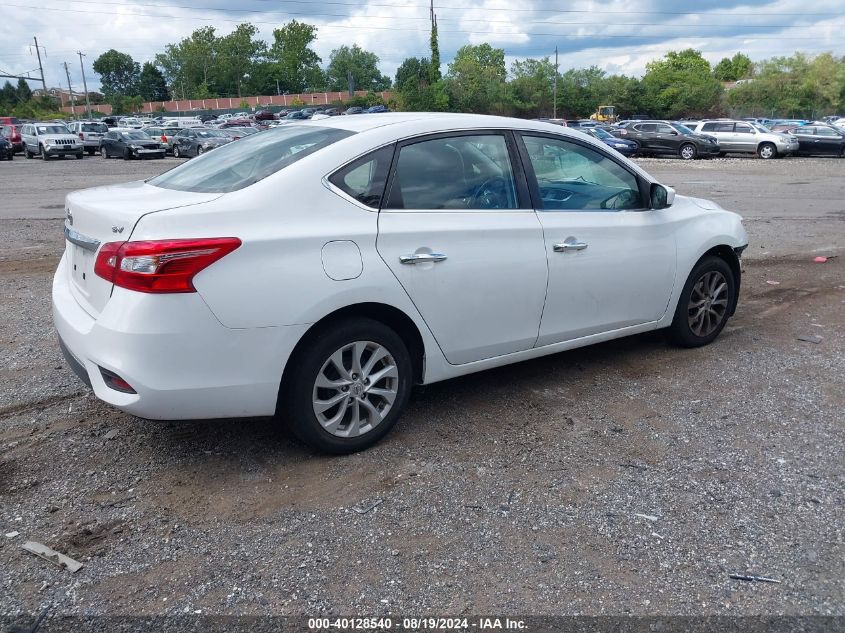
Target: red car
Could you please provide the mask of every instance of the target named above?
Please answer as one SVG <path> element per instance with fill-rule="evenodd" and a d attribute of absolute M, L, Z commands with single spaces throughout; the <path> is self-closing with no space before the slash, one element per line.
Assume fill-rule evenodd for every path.
<path fill-rule="evenodd" d="M 18 153 L 23 151 L 23 142 L 18 125 L 10 124 L 0 126 L 0 135 L 8 141 L 12 146 L 14 153 Z M 2 118 L 8 119 L 11 117 L 3 117 Z"/>

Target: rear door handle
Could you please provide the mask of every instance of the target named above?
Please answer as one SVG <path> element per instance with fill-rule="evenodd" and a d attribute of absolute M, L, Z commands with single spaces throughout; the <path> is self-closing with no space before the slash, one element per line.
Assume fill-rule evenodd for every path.
<path fill-rule="evenodd" d="M 586 249 L 588 246 L 588 244 L 584 242 L 571 241 L 573 242 L 567 242 L 556 244 L 554 244 L 553 248 L 554 252 L 561 252 L 580 251 Z"/>
<path fill-rule="evenodd" d="M 400 263 L 410 265 L 425 262 L 440 262 L 447 259 L 447 255 L 439 253 L 417 253 L 409 255 L 404 255 L 399 257 Z"/>

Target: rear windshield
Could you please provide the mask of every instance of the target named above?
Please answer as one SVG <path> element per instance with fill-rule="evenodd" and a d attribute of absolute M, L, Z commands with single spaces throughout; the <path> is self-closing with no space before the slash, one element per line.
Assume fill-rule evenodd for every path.
<path fill-rule="evenodd" d="M 69 130 L 65 126 L 61 125 L 36 125 L 38 135 L 39 134 L 70 134 Z"/>
<path fill-rule="evenodd" d="M 87 132 L 100 132 L 104 133 L 108 131 L 108 127 L 102 123 L 82 123 L 81 127 L 82 131 Z"/>
<path fill-rule="evenodd" d="M 131 140 L 149 140 L 151 137 L 146 133 L 142 131 L 134 131 L 130 132 L 121 132 L 122 139 Z"/>
<path fill-rule="evenodd" d="M 281 170 L 304 157 L 347 137 L 352 136 L 353 132 L 331 128 L 296 126 L 269 130 L 226 145 L 149 180 L 149 184 L 163 188 L 190 192 L 223 193 L 239 190 L 257 182 Z"/>
<path fill-rule="evenodd" d="M 221 132 L 214 130 L 208 130 L 202 129 L 204 130 L 197 130 L 196 133 L 197 137 L 202 138 L 218 138 L 222 137 L 226 138 L 228 136 Z"/>

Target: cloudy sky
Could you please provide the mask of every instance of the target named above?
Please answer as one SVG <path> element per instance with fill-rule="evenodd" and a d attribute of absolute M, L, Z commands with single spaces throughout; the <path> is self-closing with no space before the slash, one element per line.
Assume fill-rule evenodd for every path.
<path fill-rule="evenodd" d="M 740 50 L 756 60 L 800 50 L 811 53 L 830 51 L 844 55 L 845 12 L 842 0 L 816 0 L 811 3 L 796 0 L 618 0 L 569 2 L 533 0 L 435 0 L 444 70 L 457 49 L 464 44 L 485 42 L 504 49 L 508 60 L 553 55 L 555 46 L 559 48 L 561 70 L 595 64 L 610 72 L 642 75 L 646 63 L 670 50 L 694 47 L 713 63 Z M 240 22 L 253 22 L 269 42 L 273 28 L 294 19 L 319 26 L 316 49 L 326 63 L 333 47 L 354 42 L 380 56 L 382 71 L 392 77 L 403 58 L 428 55 L 429 2 L 417 0 L 71 0 L 4 0 L 0 37 L 0 74 L 38 74 L 32 36 L 38 36 L 48 86 L 67 85 L 63 62 L 68 62 L 74 87 L 82 87 L 77 51 L 83 51 L 89 89 L 100 85 L 90 66 L 98 55 L 112 47 L 130 54 L 139 62 L 151 60 L 157 52 L 203 26 L 212 25 L 223 35 Z"/>

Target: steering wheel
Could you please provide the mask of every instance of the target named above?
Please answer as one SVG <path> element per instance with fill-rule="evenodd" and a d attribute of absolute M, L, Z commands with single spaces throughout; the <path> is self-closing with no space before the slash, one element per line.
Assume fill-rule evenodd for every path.
<path fill-rule="evenodd" d="M 475 191 L 471 199 L 471 204 L 470 208 L 483 209 L 492 209 L 507 208 L 508 204 L 507 187 L 505 179 L 499 176 L 494 176 L 484 181 Z"/>
<path fill-rule="evenodd" d="M 600 208 L 605 209 L 621 209 L 630 208 L 631 204 L 635 202 L 635 196 L 633 191 L 629 190 L 622 190 L 601 201 Z"/>

